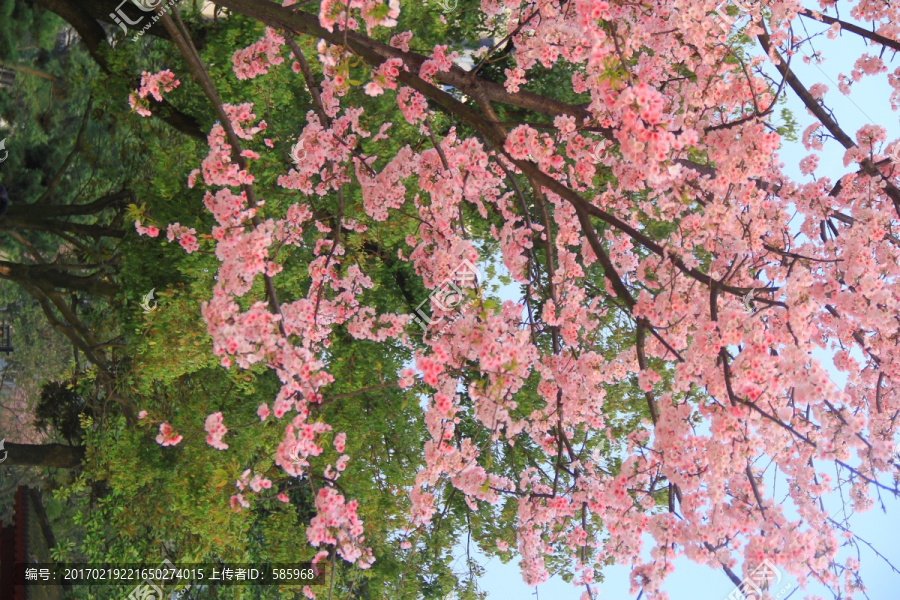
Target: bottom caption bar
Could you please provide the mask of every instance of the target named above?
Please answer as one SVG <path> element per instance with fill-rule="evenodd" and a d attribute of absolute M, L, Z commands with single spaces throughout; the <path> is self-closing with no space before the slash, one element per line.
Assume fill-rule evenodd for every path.
<path fill-rule="evenodd" d="M 320 566 L 309 563 L 275 564 L 252 564 L 188 563 L 177 565 L 166 560 L 159 564 L 91 564 L 15 563 L 15 585 L 77 585 L 92 584 L 177 586 L 184 584 L 235 585 L 272 585 L 289 584 L 320 585 L 325 582 L 324 572 Z"/>

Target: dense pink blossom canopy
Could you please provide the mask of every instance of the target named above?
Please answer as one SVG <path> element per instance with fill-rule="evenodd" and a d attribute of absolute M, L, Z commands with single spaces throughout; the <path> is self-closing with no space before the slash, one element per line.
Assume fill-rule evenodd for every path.
<path fill-rule="evenodd" d="M 835 563 L 843 530 L 819 501 L 840 483 L 856 511 L 870 508 L 874 492 L 896 492 L 900 282 L 900 155 L 883 126 L 870 124 L 848 133 L 821 101 L 827 85 L 798 81 L 789 60 L 806 42 L 795 34 L 798 21 L 829 35 L 862 36 L 871 44 L 839 86 L 847 94 L 862 77 L 882 77 L 892 91 L 884 114 L 900 109 L 900 69 L 885 61 L 900 48 L 900 3 L 866 0 L 843 2 L 846 21 L 818 14 L 835 3 L 823 0 L 810 10 L 795 0 L 744 1 L 724 15 L 714 0 L 650 0 L 645 2 L 480 0 L 480 9 L 513 41 L 515 66 L 500 85 L 465 71 L 447 46 L 436 45 L 427 56 L 411 51 L 416 32 L 393 31 L 401 10 L 397 0 L 322 0 L 317 17 L 259 0 L 222 1 L 240 14 L 267 15 L 265 35 L 233 56 L 234 75 L 241 80 L 291 68 L 306 79 L 316 103 L 295 143 L 307 156 L 285 170 L 277 184 L 297 194 L 288 211 L 260 219 L 248 162 L 271 147 L 251 104 L 223 105 L 230 124 L 216 123 L 209 135 L 210 150 L 190 184 L 206 186 L 205 205 L 218 223 L 210 233 L 221 268 L 203 315 L 223 365 L 244 368 L 262 362 L 275 370 L 284 387 L 258 415 L 290 420 L 274 458 L 290 477 L 323 471 L 321 436 L 332 428 L 308 417 L 332 378 L 322 358 L 338 325 L 358 339 L 409 345 L 413 314 L 381 314 L 362 300 L 374 283 L 358 264 L 343 261 L 342 233 L 364 231 L 412 212 L 421 224 L 399 257 L 412 263 L 426 288 L 435 290 L 465 262 L 478 265 L 486 257 L 459 218 L 463 204 L 503 219 L 490 229 L 506 268 L 524 292 L 523 302 L 489 305 L 475 301 L 445 307 L 433 296 L 424 344 L 398 384 L 427 390 L 427 441 L 411 498 L 408 532 L 427 525 L 435 514 L 438 489 L 449 481 L 471 506 L 515 496 L 517 547 L 526 583 L 546 581 L 548 553 L 570 555 L 587 598 L 600 564 L 610 560 L 631 566 L 633 590 L 664 599 L 660 586 L 680 554 L 740 577 L 767 560 L 800 579 L 855 593 L 854 562 Z M 392 98 L 405 121 L 418 127 L 427 143 L 383 157 L 359 153 L 359 142 L 388 136 L 392 123 L 373 133 L 359 123 L 365 109 L 346 100 L 350 84 L 341 68 L 355 54 L 372 67 L 365 94 Z M 372 561 L 354 501 L 327 484 L 319 490 L 307 537 L 314 546 L 334 546 L 342 558 L 365 567 Z M 637 384 L 649 418 L 625 439 L 610 439 L 624 460 L 615 470 L 601 453 L 581 454 L 571 437 L 610 438 L 609 390 Z M 782 138 L 773 128 L 775 103 L 782 94 L 794 94 L 809 110 L 801 172 L 820 176 L 809 183 L 791 181 L 777 158 Z M 543 462 L 511 478 L 492 471 L 479 446 L 457 430 L 466 418 L 512 449 L 526 438 L 543 450 Z M 279 302 L 271 293 L 238 306 L 257 281 L 277 286 L 281 267 L 272 249 L 285 243 L 312 249 L 308 295 Z M 566 93 L 583 94 L 587 102 L 577 105 L 527 91 L 536 68 L 575 67 Z M 310 198 L 361 188 L 363 204 L 345 207 L 336 221 L 315 220 Z M 316 38 L 324 80 L 314 82 L 292 51 L 283 29 Z M 171 71 L 146 75 L 132 105 L 179 85 Z M 435 135 L 431 117 L 436 110 L 453 113 L 480 133 Z M 553 124 L 499 122 L 492 105 L 520 106 Z M 517 409 L 517 392 L 534 376 L 544 407 L 524 415 Z M 830 350 L 847 386 L 839 390 L 811 354 L 818 349 Z M 830 177 L 815 171 L 821 153 L 841 151 L 846 172 Z M 196 231 L 173 223 L 167 233 L 190 253 L 198 248 Z M 769 463 L 789 485 L 777 498 L 760 475 Z M 209 443 L 224 450 L 222 413 L 206 420 Z M 757 46 L 748 55 L 733 39 L 738 28 Z M 352 455 L 323 468 L 334 483 Z M 247 472 L 238 487 L 267 487 Z M 464 410 L 459 401 L 461 384 L 474 404 Z M 161 444 L 181 440 L 164 425 Z M 231 502 L 237 510 L 249 504 L 240 493 Z M 333 443 L 339 454 L 346 448 L 343 432 Z M 661 489 L 668 493 L 668 507 L 655 501 Z M 836 482 L 824 470 L 828 464 L 842 475 Z"/>

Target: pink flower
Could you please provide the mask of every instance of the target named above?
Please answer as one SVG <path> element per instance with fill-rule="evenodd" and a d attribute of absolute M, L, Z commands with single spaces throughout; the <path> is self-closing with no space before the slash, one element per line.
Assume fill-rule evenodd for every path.
<path fill-rule="evenodd" d="M 159 426 L 159 433 L 156 437 L 156 442 L 164 446 L 173 446 L 179 443 L 183 439 L 182 436 L 177 434 L 171 426 L 166 421 Z"/>
<path fill-rule="evenodd" d="M 225 443 L 219 439 L 209 435 L 206 438 L 206 442 L 212 447 L 218 450 L 225 450 L 229 448 L 229 445 Z"/>
<path fill-rule="evenodd" d="M 364 90 L 367 95 L 374 97 L 376 97 L 383 94 L 383 88 L 375 82 L 369 82 L 364 86 Z"/>
<path fill-rule="evenodd" d="M 149 109 L 149 102 L 145 99 L 139 97 L 135 92 L 129 95 L 128 101 L 131 107 L 136 113 L 143 117 L 148 117 L 152 116 L 152 112 Z"/>
<path fill-rule="evenodd" d="M 265 421 L 270 414 L 270 411 L 267 404 L 263 403 L 257 408 L 257 413 L 261 421 Z"/>
<path fill-rule="evenodd" d="M 241 512 L 241 507 L 245 508 L 249 508 L 249 504 L 244 498 L 243 494 L 236 494 L 231 497 L 230 504 L 231 508 L 236 512 Z"/>
<path fill-rule="evenodd" d="M 223 436 L 227 433 L 227 429 L 223 423 L 223 417 L 221 411 L 208 416 L 205 421 L 204 428 L 208 434 L 206 438 L 207 443 L 214 448 L 221 450 L 226 450 L 229 446 L 222 441 Z"/>
<path fill-rule="evenodd" d="M 155 226 L 143 227 L 140 221 L 138 220 L 134 222 L 136 230 L 139 235 L 146 235 L 153 238 L 157 237 L 159 234 L 159 230 Z"/>
<path fill-rule="evenodd" d="M 333 488 L 320 488 L 315 501 L 317 512 L 306 531 L 307 538 L 312 545 L 317 547 L 323 544 L 336 546 L 338 554 L 350 563 L 355 563 L 361 568 L 368 568 L 373 561 L 370 549 L 362 545 L 363 524 L 357 515 L 357 501 L 345 502 L 345 498 Z"/>
<path fill-rule="evenodd" d="M 137 415 L 139 420 L 142 420 L 147 417 L 148 413 L 146 410 L 141 410 Z"/>
<path fill-rule="evenodd" d="M 258 492 L 262 489 L 270 489 L 272 484 L 270 480 L 264 478 L 257 473 L 249 483 L 250 488 L 255 492 Z"/>
<path fill-rule="evenodd" d="M 235 51 L 232 57 L 233 70 L 237 79 L 241 80 L 253 78 L 268 73 L 269 69 L 284 62 L 284 58 L 280 56 L 281 50 L 286 40 L 274 30 L 267 27 L 264 35 L 248 47 Z"/>
<path fill-rule="evenodd" d="M 167 238 L 170 242 L 177 239 L 182 247 L 189 253 L 196 251 L 199 247 L 194 229 L 185 227 L 177 223 L 171 223 L 167 229 Z"/>
<path fill-rule="evenodd" d="M 164 91 L 169 92 L 179 85 L 179 80 L 175 79 L 173 73 L 167 69 L 154 74 L 145 71 L 142 75 L 140 88 L 129 96 L 129 103 L 134 110 L 141 116 L 148 117 L 152 114 L 149 110 L 149 105 L 148 96 L 153 97 L 156 101 L 161 102 L 163 98 L 160 92 L 160 87 Z"/>

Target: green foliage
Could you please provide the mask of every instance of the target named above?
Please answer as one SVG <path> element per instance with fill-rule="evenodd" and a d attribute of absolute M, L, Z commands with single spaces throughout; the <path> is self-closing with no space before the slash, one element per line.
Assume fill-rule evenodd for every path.
<path fill-rule="evenodd" d="M 170 44 L 145 36 L 138 42 L 123 39 L 107 57 L 110 77 L 74 53 L 59 64 L 75 90 L 66 109 L 70 121 L 91 94 L 93 108 L 84 143 L 85 171 L 75 170 L 59 193 L 80 185 L 95 193 L 125 185 L 133 194 L 119 221 L 128 234 L 114 250 L 119 293 L 107 304 L 94 303 L 92 324 L 125 349 L 115 352 L 115 381 L 101 390 L 95 371 L 80 374 L 79 389 L 50 386 L 41 422 L 72 441 L 82 440 L 88 452 L 83 467 L 70 479 L 59 479 L 53 501 L 54 518 L 73 532 L 54 552 L 68 560 L 156 563 L 166 556 L 178 562 L 298 562 L 315 556 L 305 536 L 320 479 L 290 478 L 274 463 L 273 450 L 283 438 L 285 422 L 271 417 L 261 424 L 256 408 L 272 402 L 282 383 L 263 363 L 246 370 L 221 368 L 200 313 L 219 265 L 206 234 L 215 223 L 203 205 L 203 187 L 187 188 L 185 179 L 209 151 L 205 145 L 178 133 L 157 119 L 142 119 L 127 111 L 128 84 L 142 71 L 173 70 L 182 82 L 166 99 L 209 130 L 215 114 Z M 399 550 L 425 437 L 422 408 L 427 391 L 417 386 L 404 390 L 394 385 L 421 343 L 421 332 L 410 329 L 410 344 L 361 342 L 339 328 L 323 358 L 336 381 L 322 390 L 324 399 L 311 416 L 348 433 L 346 453 L 353 457 L 339 482 L 347 497 L 356 499 L 376 561 L 365 571 L 334 562 L 334 598 L 479 599 L 477 564 L 453 565 L 461 533 L 484 554 L 509 559 L 495 547 L 498 539 L 515 546 L 515 497 L 471 508 L 447 481 L 437 492 L 435 523 L 408 534 L 412 549 Z M 212 24 L 187 16 L 189 29 L 203 39 L 200 54 L 224 102 L 253 101 L 253 112 L 269 126 L 246 145 L 263 156 L 252 161 L 256 193 L 265 203 L 259 216 L 282 215 L 298 196 L 276 184 L 290 164 L 289 152 L 314 105 L 303 82 L 287 61 L 264 78 L 239 81 L 232 74 L 231 52 L 254 42 L 263 33 L 260 24 L 235 15 Z M 360 300 L 382 312 L 410 312 L 429 297 L 411 264 L 396 258 L 420 225 L 416 219 L 397 216 L 382 224 L 367 219 L 368 232 L 344 232 L 342 268 L 358 263 L 375 284 Z M 451 50 L 472 51 L 478 40 L 503 33 L 486 29 L 481 12 L 458 9 L 442 23 L 439 5 L 432 2 L 402 13 L 398 30 L 415 29 L 415 43 L 426 47 L 451 40 Z M 370 98 L 352 84 L 348 99 L 366 108 L 359 125 L 374 132 L 386 121 L 394 123 L 386 140 L 363 139 L 360 152 L 376 158 L 377 170 L 403 146 L 422 143 L 417 126 L 407 124 L 389 97 Z M 643 397 L 630 388 L 608 390 L 610 437 L 591 437 L 584 431 L 569 432 L 572 443 L 609 456 L 609 469 L 617 469 L 617 441 L 634 429 L 647 410 Z M 463 391 L 461 433 L 483 448 L 482 460 L 511 478 L 533 463 L 537 448 L 525 440 L 514 447 L 491 439 L 471 422 L 472 400 Z M 279 249 L 278 258 L 284 269 L 275 280 L 283 304 L 308 295 L 310 250 L 289 246 Z M 132 221 L 159 226 L 177 222 L 197 229 L 201 250 L 187 255 L 178 244 L 135 235 Z M 476 219 L 476 208 L 465 205 L 462 216 L 474 240 L 495 263 L 488 270 L 503 282 L 489 226 L 502 223 L 499 215 Z M 612 358 L 633 331 L 633 325 L 598 314 L 597 352 Z M 247 468 L 272 480 L 272 489 L 247 496 L 251 507 L 235 513 L 230 504 L 236 481 Z M 292 598 L 294 589 L 212 588 L 191 593 L 198 598 Z M 341 201 L 347 210 L 361 206 L 361 191 L 349 185 L 340 201 L 335 193 L 310 198 L 317 216 L 327 222 Z M 546 409 L 535 373 L 516 397 L 516 417 L 522 418 Z M 221 411 L 228 427 L 228 451 L 215 450 L 205 442 L 204 419 Z M 35 149 L 47 147 L 47 161 L 32 169 L 41 172 L 57 164 L 66 146 L 54 147 L 32 126 L 21 136 Z M 574 71 L 556 68 L 542 72 L 527 87 L 535 92 L 558 91 Z M 487 315 L 501 308 L 498 286 L 489 286 L 471 298 Z M 480 71 L 499 82 L 513 61 L 502 53 Z M 155 442 L 160 424 L 168 423 L 185 439 L 171 448 Z M 473 133 L 448 114 L 433 119 L 438 136 L 456 126 L 463 136 Z M 147 415 L 135 424 L 119 412 L 113 398 L 123 398 Z M 40 111 L 37 87 L 28 89 L 28 105 L 15 105 L 20 118 Z M 345 66 L 350 83 L 367 79 L 367 66 L 350 60 Z M 47 184 L 36 176 L 20 186 L 38 195 Z M 139 304 L 153 288 L 157 307 L 146 313 Z M 501 108 L 502 121 L 522 120 L 515 108 Z M 472 386 L 489 385 L 472 369 L 464 374 Z M 326 443 L 321 463 L 336 462 L 338 454 Z M 76 598 L 101 597 L 95 588 L 76 589 Z M 260 281 L 243 302 L 264 297 Z M 595 265 L 585 279 L 602 282 L 603 272 Z M 677 225 L 659 222 L 652 224 L 658 234 Z M 264 151 L 264 139 L 270 139 L 278 155 Z M 297 40 L 311 56 L 314 41 Z M 408 197 L 421 192 L 410 177 Z M 561 99 L 581 103 L 588 99 L 574 94 Z M 597 185 L 610 184 L 610 175 L 600 173 Z M 533 260 L 543 265 L 547 257 L 539 250 Z M 81 431 L 72 431 L 73 418 L 80 418 Z M 562 559 L 550 566 L 564 573 Z M 611 63 L 610 78 L 620 76 Z M 592 535 L 602 524 L 591 522 Z"/>
<path fill-rule="evenodd" d="M 79 445 L 82 435 L 82 430 L 81 418 L 92 416 L 92 409 L 76 391 L 74 382 L 51 381 L 45 384 L 41 390 L 41 395 L 35 409 L 35 427 L 45 432 L 54 431 L 71 445 Z"/>
<path fill-rule="evenodd" d="M 0 280 L 0 308 L 8 310 L 0 311 L 0 316 L 12 325 L 11 341 L 14 352 L 2 356 L 4 361 L 15 375 L 16 383 L 37 390 L 43 383 L 64 377 L 72 356 L 72 348 L 64 336 L 57 331 L 48 323 L 37 302 L 19 287 Z"/>
<path fill-rule="evenodd" d="M 32 3 L 21 0 L 0 0 L 0 60 L 14 64 L 23 58 L 34 56 L 38 58 L 37 65 L 39 68 L 53 49 L 62 21 L 52 13 L 35 7 Z"/>
<path fill-rule="evenodd" d="M 776 131 L 786 140 L 792 142 L 798 142 L 798 137 L 797 133 L 799 126 L 791 111 L 785 107 L 782 107 L 779 114 L 783 124 L 776 128 Z M 784 99 L 782 98 L 780 103 L 784 104 Z"/>

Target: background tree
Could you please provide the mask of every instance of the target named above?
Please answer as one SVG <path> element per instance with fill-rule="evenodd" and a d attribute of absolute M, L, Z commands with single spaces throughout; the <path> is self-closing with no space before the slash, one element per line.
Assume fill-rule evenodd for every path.
<path fill-rule="evenodd" d="M 629 564 L 634 592 L 654 598 L 677 555 L 720 567 L 736 585 L 764 561 L 848 595 L 858 589 L 854 563 L 838 555 L 842 524 L 831 519 L 822 501 L 833 490 L 862 510 L 877 493 L 897 495 L 895 370 L 899 192 L 886 131 L 868 125 L 851 137 L 825 105 L 821 85 L 803 86 L 786 59 L 809 42 L 792 34 L 797 19 L 897 51 L 896 9 L 857 4 L 852 17 L 871 29 L 779 1 L 751 6 L 748 23 L 708 3 L 505 2 L 443 16 L 436 7 L 336 1 L 286 7 L 262 0 L 222 0 L 232 15 L 210 26 L 193 12 L 158 13 L 165 36 L 125 44 L 126 32 L 106 33 L 91 12 L 67 2 L 43 3 L 78 29 L 99 75 L 86 85 L 100 114 L 122 114 L 129 80 L 134 111 L 160 119 L 122 119 L 105 132 L 142 156 L 119 180 L 109 165 L 103 178 L 134 194 L 130 207 L 61 222 L 102 227 L 102 235 L 79 234 L 81 243 L 116 248 L 110 257 L 64 280 L 64 262 L 19 261 L 8 276 L 45 294 L 56 322 L 77 332 L 101 383 L 92 417 L 84 419 L 82 470 L 58 489 L 55 501 L 67 504 L 79 543 L 59 555 L 95 560 L 163 554 L 183 560 L 315 559 L 329 568 L 329 586 L 309 592 L 334 597 L 478 597 L 476 567 L 453 571 L 451 553 L 463 531 L 467 548 L 506 557 L 514 546 L 528 584 L 562 572 L 592 596 L 605 564 Z M 783 94 L 793 93 L 819 121 L 801 136 L 811 153 L 800 169 L 814 172 L 817 153 L 839 143 L 849 172 L 838 180 L 792 183 L 772 156 L 792 123 L 774 110 Z M 88 338 L 53 298 L 71 289 L 104 299 L 95 309 L 116 315 Z M 493 270 L 502 261 L 518 304 L 459 270 L 468 263 Z M 829 345 L 850 382 L 843 394 L 831 386 L 810 352 Z M 884 59 L 866 55 L 843 83 L 888 71 Z M 785 496 L 766 488 L 763 475 L 774 470 L 789 481 Z M 152 287 L 160 305 L 145 315 L 135 304 Z M 141 237 L 109 235 L 133 221 Z M 649 562 L 642 551 L 644 533 L 654 538 Z M 411 316 L 424 302 L 425 332 Z M 191 114 L 197 129 L 171 118 Z"/>

